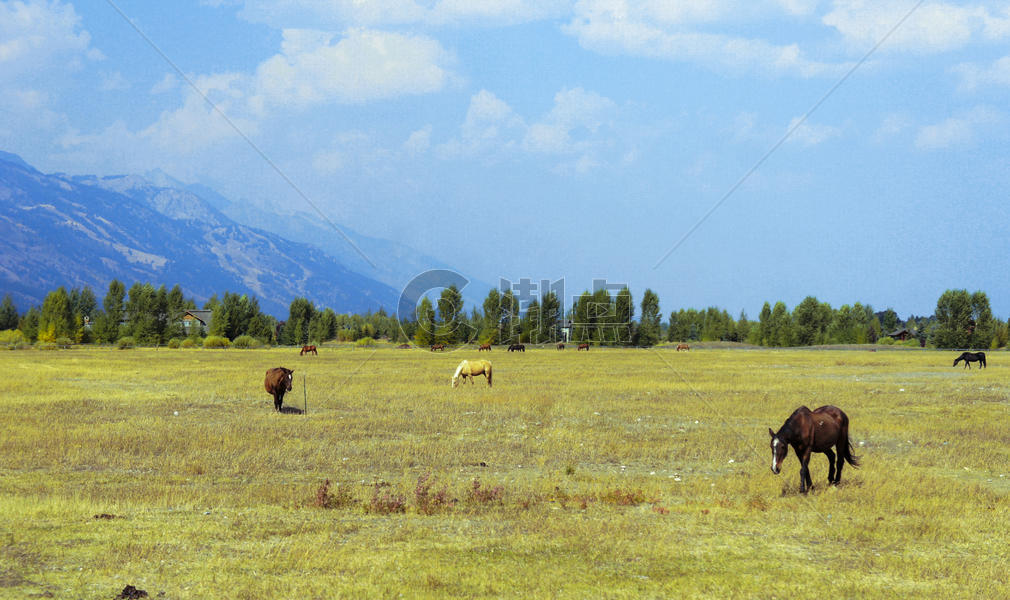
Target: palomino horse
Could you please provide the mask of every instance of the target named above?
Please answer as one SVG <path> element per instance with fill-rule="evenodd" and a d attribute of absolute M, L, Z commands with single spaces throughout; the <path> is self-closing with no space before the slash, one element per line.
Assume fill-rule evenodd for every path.
<path fill-rule="evenodd" d="M 492 386 L 492 366 L 490 362 L 486 360 L 463 360 L 458 366 L 452 378 L 452 388 L 458 387 L 461 379 L 464 384 L 469 376 L 472 385 L 475 376 L 483 374 L 486 377 L 489 388 Z"/>
<path fill-rule="evenodd" d="M 516 351 L 525 352 L 525 345 L 523 344 L 513 344 L 508 347 L 508 352 L 514 352 Z"/>
<path fill-rule="evenodd" d="M 984 352 L 978 352 L 974 353 L 970 352 L 964 352 L 954 361 L 953 366 L 956 366 L 962 359 L 965 363 L 965 367 L 970 368 L 970 362 L 980 362 L 979 368 L 986 368 L 986 357 Z"/>
<path fill-rule="evenodd" d="M 679 343 L 676 348 L 678 352 L 682 350 L 689 351 L 690 349 L 689 345 L 686 343 Z"/>
<path fill-rule="evenodd" d="M 560 350 L 564 350 L 565 348 L 565 344 L 561 342 L 560 341 L 557 345 L 557 349 Z"/>
<path fill-rule="evenodd" d="M 443 343 L 436 343 L 431 346 L 430 351 L 434 352 L 435 351 L 444 351 L 446 347 L 447 346 Z"/>
<path fill-rule="evenodd" d="M 589 351 L 590 346 L 589 343 L 580 343 L 577 348 L 577 352 L 578 351 L 584 350 Z"/>
<path fill-rule="evenodd" d="M 481 344 L 479 347 L 478 351 L 491 351 L 491 346 L 490 342 L 485 344 Z"/>
<path fill-rule="evenodd" d="M 307 353 L 310 353 L 314 355 L 318 355 L 317 349 L 315 345 L 304 345 L 301 350 L 300 355 L 303 355 Z"/>
<path fill-rule="evenodd" d="M 283 398 L 286 392 L 291 391 L 293 378 L 293 370 L 282 367 L 277 367 L 266 370 L 265 385 L 266 391 L 274 397 L 275 411 L 281 412 Z"/>
<path fill-rule="evenodd" d="M 804 405 L 794 411 L 777 433 L 770 429 L 772 457 L 771 471 L 777 475 L 791 445 L 801 462 L 800 477 L 800 492 L 805 494 L 812 483 L 808 466 L 811 452 L 825 453 L 829 460 L 829 469 L 828 480 L 830 484 L 839 484 L 843 466 L 846 461 L 855 468 L 859 466 L 858 458 L 853 455 L 852 445 L 848 435 L 848 418 L 842 410 L 833 406 L 823 406 L 811 411 Z M 832 448 L 837 451 L 837 461 L 836 455 Z"/>

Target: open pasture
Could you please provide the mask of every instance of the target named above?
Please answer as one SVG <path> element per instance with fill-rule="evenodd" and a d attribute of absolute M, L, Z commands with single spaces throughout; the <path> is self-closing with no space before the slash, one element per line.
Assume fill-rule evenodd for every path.
<path fill-rule="evenodd" d="M 165 598 L 505 597 L 792 597 L 1008 597 L 1010 546 L 1010 373 L 1004 353 L 991 353 L 987 370 L 953 368 L 951 352 L 691 349 L 558 351 L 552 346 L 520 353 L 480 353 L 494 364 L 494 388 L 481 379 L 452 390 L 449 379 L 461 358 L 478 358 L 477 348 L 454 352 L 320 347 L 319 356 L 300 356 L 297 348 L 254 350 L 85 350 L 0 352 L 0 423 L 0 597 L 112 598 L 128 584 Z M 768 428 L 776 429 L 801 404 L 839 406 L 850 416 L 850 435 L 863 467 L 846 467 L 839 487 L 828 487 L 825 455 L 812 455 L 813 492 L 799 495 L 799 464 L 791 451 L 779 476 L 771 474 Z M 307 396 L 307 415 L 278 414 L 263 387 L 264 371 L 277 365 L 294 369 L 294 387 L 283 403 L 301 409 Z"/>

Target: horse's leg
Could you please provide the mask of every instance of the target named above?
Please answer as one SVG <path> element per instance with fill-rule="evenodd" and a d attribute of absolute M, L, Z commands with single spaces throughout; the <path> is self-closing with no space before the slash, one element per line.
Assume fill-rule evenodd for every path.
<path fill-rule="evenodd" d="M 840 483 L 843 466 L 845 462 L 845 455 L 847 451 L 848 438 L 847 435 L 840 437 L 836 449 L 838 454 L 837 461 L 837 466 L 835 472 L 834 484 L 839 484 Z"/>
<path fill-rule="evenodd" d="M 276 392 L 274 394 L 274 398 L 275 412 L 279 412 L 281 407 L 282 401 L 282 395 Z"/>
<path fill-rule="evenodd" d="M 811 449 L 806 449 L 801 458 L 801 473 L 800 471 L 801 480 L 800 493 L 807 493 L 808 489 L 813 486 L 809 471 L 809 462 L 811 453 Z"/>
<path fill-rule="evenodd" d="M 829 462 L 829 469 L 828 480 L 829 484 L 835 482 L 835 476 L 836 470 L 835 461 L 836 457 L 834 452 L 828 448 L 824 453 L 827 455 Z"/>

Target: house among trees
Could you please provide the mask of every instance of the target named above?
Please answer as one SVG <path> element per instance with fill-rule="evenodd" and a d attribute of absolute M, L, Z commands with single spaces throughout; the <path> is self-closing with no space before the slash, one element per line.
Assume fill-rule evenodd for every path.
<path fill-rule="evenodd" d="M 182 322 L 184 331 L 187 336 L 197 333 L 206 335 L 209 330 L 212 319 L 212 310 L 195 310 L 186 310 L 182 318 Z"/>
<path fill-rule="evenodd" d="M 900 341 L 905 341 L 916 336 L 906 328 L 903 328 L 887 334 L 890 338 Z"/>

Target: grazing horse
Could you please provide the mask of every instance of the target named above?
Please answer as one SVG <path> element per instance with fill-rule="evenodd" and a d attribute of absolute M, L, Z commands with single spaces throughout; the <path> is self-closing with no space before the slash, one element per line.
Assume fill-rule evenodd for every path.
<path fill-rule="evenodd" d="M 478 351 L 491 351 L 491 346 L 490 342 L 485 344 L 481 344 L 479 347 Z"/>
<path fill-rule="evenodd" d="M 293 378 L 293 370 L 282 367 L 277 367 L 266 370 L 265 387 L 266 391 L 274 397 L 274 401 L 275 411 L 280 412 L 284 396 L 286 392 L 291 391 Z"/>
<path fill-rule="evenodd" d="M 805 494 L 812 483 L 808 466 L 811 452 L 825 453 L 829 460 L 829 469 L 828 480 L 830 484 L 839 484 L 843 466 L 846 461 L 855 468 L 859 466 L 858 458 L 854 456 L 848 434 L 848 418 L 842 410 L 833 406 L 823 406 L 811 411 L 804 405 L 794 411 L 777 433 L 770 429 L 772 456 L 771 471 L 777 475 L 791 445 L 801 462 L 800 477 L 800 492 Z M 836 455 L 832 448 L 837 451 L 837 461 Z"/>
<path fill-rule="evenodd" d="M 954 360 L 953 366 L 956 366 L 962 359 L 965 363 L 964 366 L 970 369 L 970 362 L 980 362 L 979 368 L 986 368 L 986 357 L 984 352 L 978 352 L 974 353 L 970 352 L 964 352 L 959 357 Z"/>
<path fill-rule="evenodd" d="M 397 349 L 410 349 L 411 347 L 411 345 L 407 343 L 405 343 L 397 346 Z"/>
<path fill-rule="evenodd" d="M 452 378 L 452 388 L 458 387 L 461 379 L 464 384 L 469 376 L 472 385 L 475 376 L 483 374 L 486 377 L 489 388 L 492 386 L 492 366 L 490 362 L 486 360 L 463 360 L 458 366 Z"/>
<path fill-rule="evenodd" d="M 508 347 L 508 352 L 512 352 L 516 351 L 525 352 L 525 345 L 523 344 L 513 344 Z"/>
<path fill-rule="evenodd" d="M 676 348 L 676 352 L 677 350 L 678 352 L 682 350 L 687 351 L 691 350 L 690 349 L 689 345 L 686 343 L 679 343 Z"/>
<path fill-rule="evenodd" d="M 580 343 L 577 348 L 577 352 L 578 351 L 584 350 L 589 351 L 590 346 L 589 343 Z"/>
<path fill-rule="evenodd" d="M 314 355 L 318 355 L 317 349 L 315 345 L 306 345 L 301 348 L 300 356 L 305 354 L 310 353 Z"/>
<path fill-rule="evenodd" d="M 557 349 L 560 350 L 564 350 L 565 348 L 565 344 L 560 342 L 557 345 Z"/>
<path fill-rule="evenodd" d="M 447 346 L 443 343 L 437 343 L 432 345 L 430 349 L 432 352 L 437 351 L 444 351 L 446 347 Z"/>

